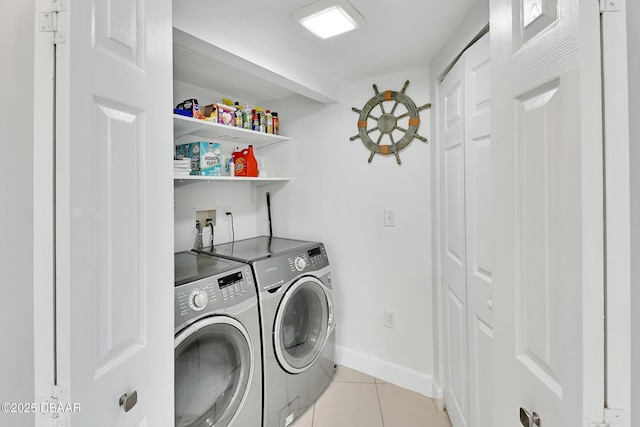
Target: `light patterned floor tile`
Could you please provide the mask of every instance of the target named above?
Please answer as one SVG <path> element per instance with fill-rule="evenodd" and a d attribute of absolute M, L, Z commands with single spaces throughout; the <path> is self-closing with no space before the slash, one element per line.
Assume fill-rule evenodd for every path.
<path fill-rule="evenodd" d="M 392 384 L 376 384 L 378 392 L 384 425 L 384 427 L 452 427 L 446 413 L 437 411 L 435 404 L 432 400 L 422 395 L 399 387 Z"/>
<path fill-rule="evenodd" d="M 373 384 L 375 381 L 374 377 L 344 366 L 338 366 L 335 373 L 333 380 L 335 382 L 363 383 L 368 383 Z"/>
<path fill-rule="evenodd" d="M 339 382 L 334 382 L 316 402 L 313 420 L 313 427 L 383 427 L 379 402 L 375 384 Z"/>

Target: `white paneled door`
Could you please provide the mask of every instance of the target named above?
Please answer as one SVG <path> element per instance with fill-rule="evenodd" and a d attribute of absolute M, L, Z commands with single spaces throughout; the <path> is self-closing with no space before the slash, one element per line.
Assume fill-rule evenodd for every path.
<path fill-rule="evenodd" d="M 492 105 L 492 180 L 494 311 L 494 401 L 494 427 L 509 427 L 536 422 L 545 427 L 591 426 L 603 423 L 604 358 L 603 299 L 603 176 L 599 2 L 578 0 L 491 0 Z"/>
<path fill-rule="evenodd" d="M 445 345 L 445 402 L 453 427 L 482 427 L 491 425 L 491 377 L 492 361 L 491 280 L 490 149 L 490 81 L 489 36 L 485 35 L 465 52 L 442 81 L 440 88 L 441 123 L 442 201 L 442 280 L 444 289 Z"/>
<path fill-rule="evenodd" d="M 489 35 L 487 33 L 464 53 L 465 77 L 465 175 L 466 273 L 468 307 L 467 312 L 467 332 L 469 363 L 469 427 L 493 426 L 491 415 L 492 361 L 492 303 L 491 198 L 491 178 L 490 85 Z"/>
<path fill-rule="evenodd" d="M 445 334 L 445 405 L 453 427 L 466 427 L 468 423 L 469 394 L 468 381 L 467 312 L 465 228 L 464 148 L 464 60 L 459 60 L 450 71 L 440 85 L 441 101 L 441 116 L 442 208 L 442 263 L 443 303 Z"/>
<path fill-rule="evenodd" d="M 65 409 L 60 415 L 69 426 L 165 426 L 173 424 L 173 207 L 172 162 L 172 87 L 171 0 L 70 0 L 61 3 L 66 10 L 59 13 L 60 41 L 57 46 L 56 254 L 57 282 L 56 292 L 57 376 L 58 396 Z M 135 394 L 137 402 L 127 413 L 120 403 L 120 397 Z"/>

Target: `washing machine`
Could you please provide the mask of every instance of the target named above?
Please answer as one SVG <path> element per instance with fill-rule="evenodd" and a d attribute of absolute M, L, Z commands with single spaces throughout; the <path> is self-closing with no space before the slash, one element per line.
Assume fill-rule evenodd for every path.
<path fill-rule="evenodd" d="M 174 315 L 175 319 L 175 427 L 258 427 L 262 425 L 262 375 L 261 344 L 257 293 L 251 269 L 245 264 L 220 258 L 215 258 L 189 251 L 175 253 Z"/>
<path fill-rule="evenodd" d="M 331 382 L 335 367 L 334 361 L 335 331 L 332 287 L 329 261 L 323 243 L 261 236 L 203 249 L 208 253 L 215 256 L 247 263 L 252 267 L 258 291 L 263 344 L 264 427 L 283 427 L 289 425 L 310 407 Z"/>

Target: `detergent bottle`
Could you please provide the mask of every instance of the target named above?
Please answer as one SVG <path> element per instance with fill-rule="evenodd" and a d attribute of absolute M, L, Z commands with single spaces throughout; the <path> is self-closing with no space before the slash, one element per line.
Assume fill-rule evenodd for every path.
<path fill-rule="evenodd" d="M 246 176 L 253 177 L 257 177 L 259 173 L 258 169 L 258 165 L 256 157 L 254 156 L 253 147 L 252 145 L 249 145 L 247 149 L 243 151 L 243 155 L 245 159 L 246 165 Z"/>
<path fill-rule="evenodd" d="M 234 166 L 234 172 L 233 176 L 246 176 L 246 161 L 243 155 L 243 150 L 238 147 L 236 147 L 232 154 L 232 158 Z"/>

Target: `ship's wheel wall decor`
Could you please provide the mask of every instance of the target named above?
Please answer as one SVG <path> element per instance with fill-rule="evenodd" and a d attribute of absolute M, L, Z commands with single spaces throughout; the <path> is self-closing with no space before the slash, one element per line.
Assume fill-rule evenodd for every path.
<path fill-rule="evenodd" d="M 377 86 L 373 85 L 375 96 L 370 99 L 361 110 L 354 107 L 352 111 L 359 113 L 358 126 L 358 134 L 350 138 L 350 142 L 360 138 L 366 148 L 372 152 L 367 162 L 371 163 L 375 154 L 388 155 L 394 155 L 399 166 L 401 163 L 399 152 L 408 146 L 415 137 L 424 142 L 428 142 L 426 138 L 417 133 L 420 122 L 419 111 L 432 107 L 430 103 L 417 107 L 410 97 L 404 94 L 410 82 L 407 80 L 400 92 L 390 91 L 379 92 Z M 396 116 L 396 110 L 399 105 L 406 107 L 406 112 Z M 386 112 L 384 105 L 386 101 L 394 102 L 390 112 Z M 408 124 L 405 129 L 399 125 L 399 121 L 408 117 Z M 404 134 L 397 142 L 394 137 L 393 131 L 398 131 Z M 382 114 L 378 116 L 371 114 L 377 106 Z M 370 135 L 377 131 L 379 133 L 375 143 Z M 368 128 L 370 118 L 377 124 L 373 128 Z M 390 144 L 382 144 L 384 135 L 388 137 Z"/>

